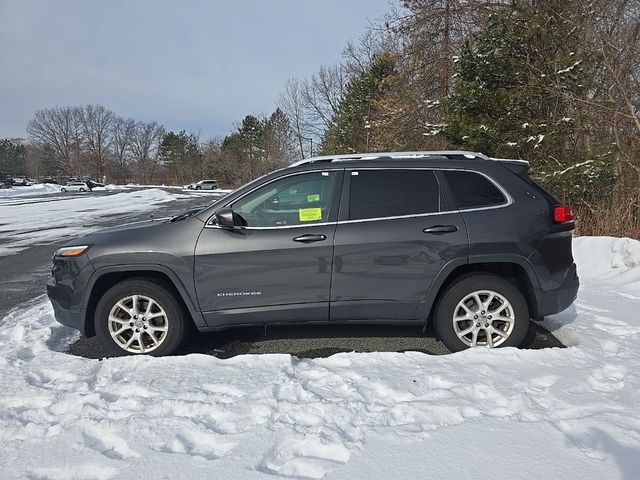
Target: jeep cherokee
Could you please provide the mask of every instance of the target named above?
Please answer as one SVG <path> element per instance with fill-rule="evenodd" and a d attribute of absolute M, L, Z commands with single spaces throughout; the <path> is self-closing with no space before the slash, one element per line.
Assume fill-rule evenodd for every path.
<path fill-rule="evenodd" d="M 96 334 L 110 355 L 135 354 L 165 355 L 175 352 L 192 326 L 200 332 L 235 326 L 299 323 L 373 323 L 433 324 L 437 336 L 452 352 L 476 346 L 492 347 L 519 346 L 524 340 L 530 320 L 562 311 L 576 299 L 579 282 L 572 254 L 573 213 L 529 178 L 527 161 L 495 159 L 476 153 L 452 151 L 360 154 L 310 158 L 257 179 L 204 207 L 169 218 L 136 223 L 103 230 L 72 241 L 54 254 L 52 276 L 46 287 L 58 321 L 92 337 Z"/>

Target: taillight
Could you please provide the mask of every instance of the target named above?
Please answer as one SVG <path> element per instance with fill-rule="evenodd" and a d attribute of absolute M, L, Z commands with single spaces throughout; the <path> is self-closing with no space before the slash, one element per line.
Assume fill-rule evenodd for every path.
<path fill-rule="evenodd" d="M 553 211 L 553 219 L 555 223 L 562 223 L 572 221 L 575 219 L 575 215 L 574 215 L 570 206 L 566 205 L 555 205 Z"/>

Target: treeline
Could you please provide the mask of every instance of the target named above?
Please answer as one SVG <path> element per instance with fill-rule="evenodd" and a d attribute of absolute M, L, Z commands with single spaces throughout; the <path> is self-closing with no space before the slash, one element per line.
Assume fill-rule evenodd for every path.
<path fill-rule="evenodd" d="M 578 212 L 580 233 L 640 236 L 640 0 L 400 0 L 385 17 L 374 23 L 362 38 L 345 46 L 342 58 L 333 65 L 321 66 L 310 78 L 292 79 L 285 84 L 276 111 L 270 115 L 247 115 L 226 138 L 204 140 L 189 132 L 168 132 L 159 124 L 123 119 L 101 106 L 51 108 L 38 112 L 27 128 L 29 139 L 24 156 L 28 168 L 77 174 L 105 175 L 111 181 L 169 182 L 180 183 L 207 175 L 231 187 L 297 159 L 319 153 L 332 154 L 371 151 L 469 149 L 490 155 L 530 160 L 533 175 L 563 201 L 571 202 Z"/>
<path fill-rule="evenodd" d="M 27 125 L 28 141 L 21 139 L 0 139 L 0 172 L 11 175 L 26 175 L 30 177 L 79 177 L 88 176 L 110 182 L 126 183 L 131 182 L 181 184 L 206 177 L 216 178 L 224 185 L 233 186 L 290 163 L 294 159 L 293 138 L 286 115 L 279 108 L 269 117 L 248 115 L 237 127 L 235 131 L 223 139 L 211 139 L 203 142 L 195 133 L 167 131 L 159 122 L 142 122 L 120 117 L 100 104 L 75 107 L 57 107 L 40 110 Z"/>
<path fill-rule="evenodd" d="M 324 153 L 449 149 L 465 149 L 506 158 L 522 158 L 531 161 L 532 175 L 579 212 L 579 233 L 640 236 L 640 0 L 404 0 L 358 42 L 347 46 L 341 63 L 320 69 L 312 78 L 290 80 L 280 101 L 298 138 L 315 137 Z"/>

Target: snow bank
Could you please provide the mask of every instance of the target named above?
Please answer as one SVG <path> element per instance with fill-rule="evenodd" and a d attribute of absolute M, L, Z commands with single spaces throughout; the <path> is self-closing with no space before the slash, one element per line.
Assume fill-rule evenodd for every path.
<path fill-rule="evenodd" d="M 123 190 L 127 190 L 129 187 L 123 185 L 109 184 L 102 187 L 94 187 L 93 186 L 92 191 L 110 191 Z"/>
<path fill-rule="evenodd" d="M 0 198 L 11 198 L 25 196 L 51 194 L 60 192 L 60 186 L 53 184 L 35 184 L 30 186 L 19 186 L 8 189 L 0 189 Z"/>
<path fill-rule="evenodd" d="M 608 238 L 578 239 L 574 243 L 584 286 L 574 307 L 547 320 L 547 326 L 573 339 L 571 348 L 542 350 L 478 349 L 445 356 L 430 356 L 415 352 L 400 353 L 340 354 L 324 359 L 302 360 L 286 355 L 246 355 L 224 360 L 198 354 L 168 358 L 134 357 L 93 361 L 62 353 L 77 334 L 55 322 L 44 298 L 7 316 L 0 327 L 0 456 L 0 478 L 90 479 L 177 478 L 323 478 L 327 479 L 504 478 L 636 478 L 640 467 L 640 325 L 637 290 L 620 283 L 620 276 L 634 277 L 640 268 L 626 261 L 619 267 L 617 258 L 638 258 L 640 242 Z"/>
<path fill-rule="evenodd" d="M 126 216 L 143 211 L 152 211 L 159 205 L 186 196 L 179 194 L 170 193 L 160 189 L 150 189 L 102 196 L 93 196 L 89 194 L 75 194 L 49 201 L 36 201 L 32 199 L 8 200 L 2 203 L 0 210 L 0 235 L 3 240 L 0 244 L 0 255 L 7 255 L 36 244 L 45 244 L 60 240 L 62 238 L 83 235 L 96 229 L 96 226 L 107 212 L 109 216 L 120 215 Z"/>
<path fill-rule="evenodd" d="M 175 189 L 183 189 L 183 186 L 172 185 L 158 184 L 142 184 L 132 183 L 128 183 L 127 182 L 126 187 L 145 188 L 154 188 Z"/>
<path fill-rule="evenodd" d="M 583 279 L 594 280 L 606 280 L 608 284 L 625 285 L 640 291 L 640 254 L 639 241 L 627 238 L 601 237 L 581 237 L 574 244 L 574 256 L 579 267 L 579 274 Z"/>

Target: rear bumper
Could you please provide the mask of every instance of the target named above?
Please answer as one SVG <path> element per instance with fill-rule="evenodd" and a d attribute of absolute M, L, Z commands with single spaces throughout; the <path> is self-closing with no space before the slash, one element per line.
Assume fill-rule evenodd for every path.
<path fill-rule="evenodd" d="M 579 287 L 579 279 L 577 272 L 576 266 L 574 263 L 567 273 L 563 282 L 560 287 L 552 290 L 539 292 L 539 315 L 541 317 L 558 313 L 569 307 L 576 300 Z"/>

